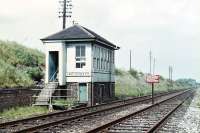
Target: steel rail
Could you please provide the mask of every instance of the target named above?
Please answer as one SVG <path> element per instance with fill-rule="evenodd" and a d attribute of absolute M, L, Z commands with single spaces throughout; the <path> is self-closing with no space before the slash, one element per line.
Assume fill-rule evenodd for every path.
<path fill-rule="evenodd" d="M 159 121 L 154 125 L 153 126 L 153 127 L 149 129 L 146 133 L 154 133 L 154 132 L 159 130 L 159 129 L 167 120 L 182 104 L 183 106 L 183 103 L 190 97 L 188 97 L 186 98 L 174 108 L 167 114 Z"/>
<path fill-rule="evenodd" d="M 22 119 L 18 120 L 11 121 L 2 123 L 0 123 L 0 127 L 4 127 L 5 126 L 14 124 L 19 123 L 25 122 L 30 120 L 34 120 L 41 119 L 48 117 L 59 115 L 67 113 L 76 112 L 74 111 L 79 111 L 87 109 L 94 109 L 98 107 L 102 107 L 107 105 L 121 103 L 125 103 L 129 101 L 142 99 L 143 98 L 147 98 L 151 96 L 152 95 L 145 95 L 147 96 L 135 97 L 130 99 L 120 100 L 112 101 L 114 102 L 105 103 L 93 106 L 87 107 L 83 107 L 75 109 L 62 111 L 51 113 L 40 115 L 32 117 Z M 169 94 L 179 92 L 183 90 L 176 90 L 178 91 L 173 91 L 167 92 L 157 93 L 156 96 L 161 96 Z"/>
<path fill-rule="evenodd" d="M 159 105 L 160 104 L 164 103 L 168 101 L 184 94 L 190 92 L 190 94 L 192 93 L 191 90 L 187 90 L 183 92 L 172 97 L 161 101 L 149 106 L 135 112 L 124 117 L 118 118 L 120 119 L 115 120 L 103 125 L 95 128 L 91 130 L 86 132 L 87 133 L 94 133 L 102 131 L 104 131 L 108 128 L 127 119 L 131 117 L 141 113 L 147 110 Z"/>
<path fill-rule="evenodd" d="M 124 106 L 128 106 L 134 104 L 135 104 L 146 101 L 148 101 L 152 98 L 146 98 L 148 99 L 143 99 L 140 101 L 136 101 L 132 103 L 128 103 L 126 104 L 120 105 L 113 107 L 101 110 L 95 111 L 90 113 L 82 114 L 84 115 L 72 116 L 72 117 L 60 120 L 58 120 L 56 121 L 43 124 L 32 127 L 31 127 L 24 129 L 14 132 L 12 133 L 22 133 L 35 131 L 46 128 L 47 127 L 53 126 L 56 125 L 61 124 L 68 121 L 72 121 L 76 119 L 82 118 L 88 116 L 89 116 L 100 113 L 116 109 L 126 107 Z M 161 96 L 156 96 L 159 97 Z"/>
<path fill-rule="evenodd" d="M 104 109 L 97 111 L 92 112 L 83 114 L 81 115 L 76 116 L 72 116 L 72 117 L 59 120 L 56 120 L 52 122 L 45 123 L 43 124 L 30 127 L 26 127 L 25 129 L 20 129 L 19 131 L 19 129 L 12 131 L 17 133 L 20 132 L 27 132 L 34 131 L 36 130 L 45 128 L 51 126 L 58 124 L 65 123 L 63 122 L 69 121 L 73 121 L 73 120 L 88 116 L 95 114 L 101 113 L 103 112 L 112 110 L 124 107 L 130 105 L 137 103 L 138 103 L 142 102 L 147 101 L 152 98 L 146 98 L 139 101 L 136 101 L 134 102 L 121 105 L 120 105 L 113 107 L 105 109 Z M 179 91 L 175 93 L 180 93 Z M 162 96 L 157 96 L 157 97 L 161 97 Z M 164 94 L 161 95 L 163 96 Z M 165 95 L 167 95 L 166 93 Z"/>
<path fill-rule="evenodd" d="M 142 101 L 146 101 L 152 98 L 147 98 L 149 99 L 145 99 L 141 101 L 137 101 L 133 103 L 123 104 L 125 105 L 120 105 L 118 106 L 105 109 L 93 112 L 84 114 L 83 115 L 75 116 L 73 117 L 60 120 L 58 120 L 56 121 L 43 124 L 32 127 L 31 127 L 24 129 L 14 132 L 15 133 L 31 132 L 36 131 L 49 127 L 53 126 L 67 122 L 75 120 L 89 116 L 101 113 L 112 110 L 117 109 L 121 107 L 122 108 L 126 106 L 142 102 Z M 188 90 L 184 91 L 180 94 L 187 92 L 185 91 L 190 91 Z M 93 133 L 92 131 L 91 133 Z"/>
<path fill-rule="evenodd" d="M 59 120 L 55 120 L 54 122 L 50 122 L 43 124 L 31 127 L 27 127 L 26 129 L 16 130 L 18 131 L 12 131 L 17 133 L 22 132 L 34 131 L 36 130 L 45 128 L 49 126 L 52 126 L 58 124 L 63 123 L 67 121 L 72 121 L 72 120 L 81 118 L 87 116 L 100 113 L 103 112 L 115 109 L 122 107 L 128 106 L 134 104 L 146 101 L 150 99 L 152 99 L 147 97 L 149 96 L 142 96 L 144 97 L 135 98 L 131 99 L 132 100 L 136 100 L 140 98 L 146 98 L 138 101 L 134 101 L 130 103 L 125 103 L 126 101 L 130 101 L 131 100 L 130 99 L 121 101 L 122 102 L 124 102 L 124 103 L 125 104 L 115 106 L 110 108 L 100 110 L 76 116 L 72 116 L 72 117 Z M 72 110 L 60 112 L 44 115 L 36 117 L 24 119 L 23 120 L 8 122 L 10 125 L 15 124 L 17 123 L 15 122 L 22 123 L 27 121 L 27 120 L 31 121 L 29 120 L 41 119 L 47 117 L 56 115 L 63 114 L 63 112 L 67 113 L 79 110 L 87 109 L 90 108 L 90 109 L 93 107 L 89 107 L 87 108 L 83 108 Z M 160 95 L 159 95 L 155 97 L 159 97 L 167 95 L 172 93 L 172 94 L 176 92 L 177 93 L 181 91 L 174 92 L 173 90 L 173 92 L 163 93 Z M 8 126 L 7 123 L 2 123 L 1 125 L 0 123 L 0 127 Z M 96 105 L 96 107 L 102 106 L 104 105 Z M 117 103 L 116 101 L 112 103 Z M 106 105 L 108 104 L 103 104 Z"/>

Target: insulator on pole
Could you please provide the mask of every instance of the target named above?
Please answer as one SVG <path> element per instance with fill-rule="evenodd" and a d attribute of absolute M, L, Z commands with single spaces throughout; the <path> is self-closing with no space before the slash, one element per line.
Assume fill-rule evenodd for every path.
<path fill-rule="evenodd" d="M 59 10 L 63 10 L 58 12 L 60 13 L 58 14 L 61 14 L 57 17 L 62 18 L 63 18 L 63 29 L 67 28 L 66 27 L 66 18 L 71 18 L 72 16 L 72 9 L 73 5 L 72 4 L 72 0 L 63 0 L 58 2 L 60 3 L 60 4 L 62 8 Z"/>

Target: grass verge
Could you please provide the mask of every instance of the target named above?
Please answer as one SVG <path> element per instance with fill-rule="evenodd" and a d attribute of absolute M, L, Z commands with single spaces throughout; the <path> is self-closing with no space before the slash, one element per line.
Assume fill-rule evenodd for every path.
<path fill-rule="evenodd" d="M 0 113 L 0 118 L 7 121 L 12 120 L 20 119 L 29 117 L 35 115 L 44 114 L 48 113 L 48 108 L 44 107 L 34 106 L 27 106 L 25 107 L 18 107 L 7 109 Z"/>
<path fill-rule="evenodd" d="M 77 102 L 73 99 L 67 99 L 69 100 L 63 99 L 56 99 L 54 100 L 53 101 L 54 106 L 55 105 L 69 107 L 73 107 L 71 106 L 76 105 Z"/>

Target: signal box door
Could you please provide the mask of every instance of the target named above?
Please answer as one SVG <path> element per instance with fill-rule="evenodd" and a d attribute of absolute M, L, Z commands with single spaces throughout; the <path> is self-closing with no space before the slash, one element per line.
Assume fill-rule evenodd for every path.
<path fill-rule="evenodd" d="M 79 84 L 79 102 L 87 102 L 88 101 L 88 97 L 87 84 L 85 83 L 81 84 L 83 83 Z"/>

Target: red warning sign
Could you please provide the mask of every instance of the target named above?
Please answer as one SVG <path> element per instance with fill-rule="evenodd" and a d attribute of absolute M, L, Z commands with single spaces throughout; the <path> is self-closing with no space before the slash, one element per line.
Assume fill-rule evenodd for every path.
<path fill-rule="evenodd" d="M 160 75 L 147 75 L 146 78 L 146 82 L 149 83 L 159 83 L 160 77 Z"/>

